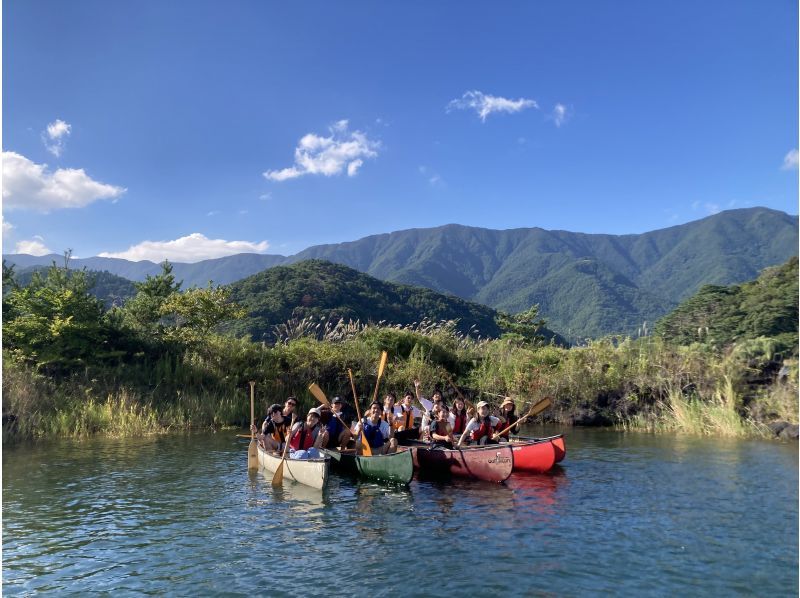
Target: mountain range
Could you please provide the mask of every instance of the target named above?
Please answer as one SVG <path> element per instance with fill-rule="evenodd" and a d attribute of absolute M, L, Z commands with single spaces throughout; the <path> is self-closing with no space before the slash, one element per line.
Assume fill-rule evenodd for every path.
<path fill-rule="evenodd" d="M 185 286 L 205 286 L 210 279 L 219 284 L 231 283 L 269 268 L 311 259 L 321 259 L 348 266 L 385 281 L 420 286 L 514 313 L 538 303 L 549 327 L 572 340 L 612 333 L 633 333 L 646 322 L 650 325 L 706 284 L 731 285 L 754 279 L 763 268 L 781 263 L 798 253 L 798 217 L 766 208 L 729 210 L 692 222 L 641 234 L 621 235 L 588 234 L 537 228 L 494 230 L 452 224 L 434 228 L 406 230 L 370 236 L 351 242 L 314 246 L 291 256 L 243 254 L 189 264 L 175 262 L 173 273 Z M 73 267 L 108 271 L 135 281 L 160 272 L 159 264 L 95 257 L 71 260 Z M 19 269 L 63 260 L 62 256 L 33 256 L 14 254 L 4 257 Z"/>

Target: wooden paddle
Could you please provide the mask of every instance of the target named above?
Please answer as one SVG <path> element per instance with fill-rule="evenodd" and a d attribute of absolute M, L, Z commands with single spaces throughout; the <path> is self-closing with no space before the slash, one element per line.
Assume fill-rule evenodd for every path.
<path fill-rule="evenodd" d="M 377 398 L 380 381 L 384 371 L 386 364 L 388 356 L 387 352 L 383 351 L 380 359 L 377 378 L 373 398 L 373 402 L 377 401 Z"/>
<path fill-rule="evenodd" d="M 295 422 L 295 414 L 293 414 L 289 430 L 290 430 L 289 435 L 287 436 L 285 445 L 281 460 L 274 474 L 272 481 L 272 487 L 282 486 L 283 476 L 283 469 L 291 438 L 291 431 Z"/>
<path fill-rule="evenodd" d="M 345 427 L 348 427 L 344 421 L 332 408 L 331 404 L 322 390 L 316 383 L 311 383 L 308 388 L 309 390 L 321 404 L 328 406 L 331 410 L 332 415 L 336 417 Z"/>
<path fill-rule="evenodd" d="M 447 375 L 448 381 L 459 397 L 465 404 L 468 409 L 475 409 L 474 405 L 469 402 L 463 395 L 453 381 L 449 375 Z"/>
<path fill-rule="evenodd" d="M 255 439 L 255 434 L 253 430 L 255 424 L 254 421 L 254 393 L 255 381 L 250 381 L 250 390 L 251 432 L 250 436 L 251 440 L 248 449 L 248 470 L 254 469 L 258 469 L 258 460 L 257 443 Z"/>
<path fill-rule="evenodd" d="M 515 422 L 500 432 L 493 435 L 493 439 L 496 440 L 515 426 L 521 423 L 527 419 L 536 415 L 552 405 L 550 398 L 545 398 L 541 401 L 540 401 L 531 407 L 529 411 Z"/>
<path fill-rule="evenodd" d="M 357 395 L 353 377 L 351 369 L 348 368 L 348 374 L 350 379 L 354 402 L 359 422 L 362 422 L 362 428 L 363 426 L 363 422 L 359 406 L 359 401 Z M 364 434 L 362 432 L 359 436 L 362 447 L 362 454 L 366 456 L 372 456 L 371 448 Z"/>

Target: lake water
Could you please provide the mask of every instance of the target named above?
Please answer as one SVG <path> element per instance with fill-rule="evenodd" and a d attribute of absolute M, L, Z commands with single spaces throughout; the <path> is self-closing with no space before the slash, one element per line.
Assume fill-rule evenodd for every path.
<path fill-rule="evenodd" d="M 3 447 L 3 591 L 4 595 L 86 593 L 197 595 L 362 595 L 375 596 L 459 594 L 573 596 L 596 595 L 736 595 L 791 596 L 798 593 L 798 445 L 772 442 L 687 438 L 593 430 L 566 429 L 567 458 L 551 475 L 513 476 L 503 485 L 466 481 L 443 483 L 413 480 L 409 487 L 394 487 L 333 476 L 324 493 L 288 481 L 283 489 L 272 489 L 270 473 L 247 473 L 245 441 L 237 440 L 233 432 L 119 440 L 98 439 Z M 531 428 L 526 432 L 547 435 L 553 429 Z"/>

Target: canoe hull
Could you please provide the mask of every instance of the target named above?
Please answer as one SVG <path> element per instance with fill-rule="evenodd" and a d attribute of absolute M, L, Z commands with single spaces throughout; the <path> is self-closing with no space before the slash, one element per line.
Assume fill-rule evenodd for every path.
<path fill-rule="evenodd" d="M 522 442 L 526 442 L 530 441 L 539 442 L 550 441 L 553 446 L 555 454 L 555 464 L 560 462 L 566 457 L 566 451 L 565 440 L 562 433 L 554 436 L 541 438 L 529 437 L 517 437 L 516 440 Z"/>
<path fill-rule="evenodd" d="M 401 450 L 395 453 L 385 455 L 361 456 L 350 453 L 340 453 L 341 459 L 337 464 L 334 458 L 335 469 L 345 473 L 379 481 L 408 484 L 413 476 L 413 458 L 410 450 Z"/>
<path fill-rule="evenodd" d="M 512 442 L 511 445 L 514 455 L 513 471 L 527 473 L 544 473 L 550 470 L 556 462 L 556 452 L 554 444 L 552 440 Z"/>
<path fill-rule="evenodd" d="M 512 474 L 514 459 L 512 448 L 507 444 L 481 447 L 457 449 L 435 449 L 416 446 L 412 448 L 414 459 L 414 463 L 423 473 L 440 474 L 445 473 L 451 475 L 470 478 L 499 483 L 504 481 Z"/>
<path fill-rule="evenodd" d="M 329 475 L 330 457 L 316 459 L 285 459 L 283 473 L 283 480 L 289 479 L 313 488 L 322 489 L 327 485 Z M 259 465 L 269 472 L 275 472 L 281 461 L 281 456 L 265 450 L 258 446 L 258 457 Z"/>

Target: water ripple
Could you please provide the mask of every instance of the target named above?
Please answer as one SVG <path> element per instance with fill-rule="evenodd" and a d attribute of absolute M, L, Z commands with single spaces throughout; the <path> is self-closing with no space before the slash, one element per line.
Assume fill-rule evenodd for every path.
<path fill-rule="evenodd" d="M 3 591 L 9 595 L 84 593 L 238 595 L 244 593 L 396 596 L 473 592 L 490 580 L 491 592 L 536 595 L 784 594 L 797 586 L 797 447 L 762 442 L 718 441 L 574 430 L 568 434 L 568 458 L 549 475 L 511 477 L 504 486 L 458 479 L 447 483 L 416 479 L 407 487 L 388 486 L 333 476 L 323 492 L 292 483 L 273 490 L 270 472 L 246 472 L 246 444 L 224 434 L 116 441 L 100 439 L 6 448 L 3 452 Z"/>

